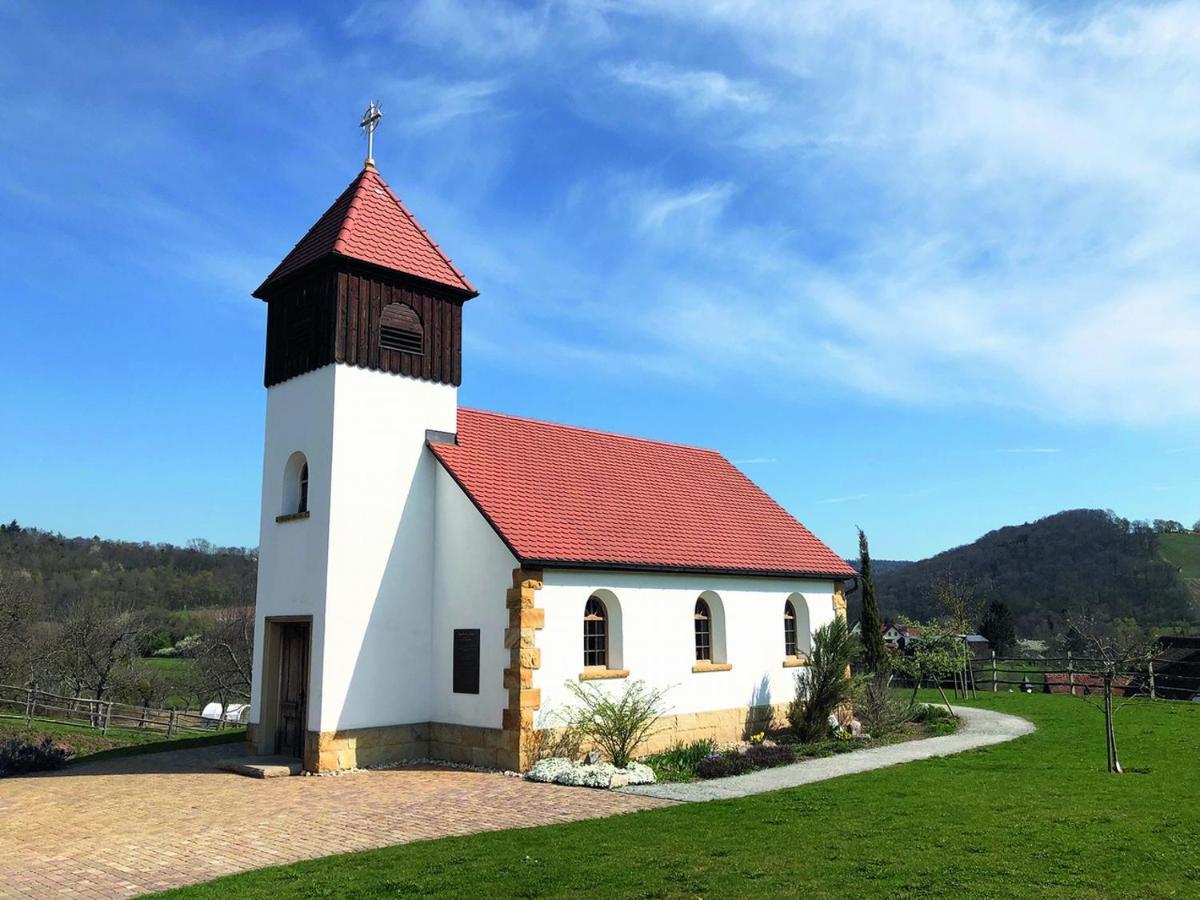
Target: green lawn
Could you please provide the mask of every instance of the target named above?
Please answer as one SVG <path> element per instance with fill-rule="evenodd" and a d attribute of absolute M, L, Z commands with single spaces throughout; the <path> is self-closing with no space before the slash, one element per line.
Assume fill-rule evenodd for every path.
<path fill-rule="evenodd" d="M 31 729 L 26 728 L 25 720 L 0 719 L 0 741 L 15 737 L 36 742 L 48 736 L 71 746 L 75 752 L 69 763 L 166 750 L 172 750 L 214 743 L 222 743 L 243 740 L 244 728 L 233 729 L 210 735 L 187 735 L 167 739 L 162 732 L 158 732 L 110 728 L 106 735 L 97 730 L 81 726 L 34 721 Z"/>
<path fill-rule="evenodd" d="M 164 706 L 180 709 L 185 708 L 196 709 L 199 700 L 193 688 L 196 661 L 190 658 L 174 657 L 146 657 L 141 661 L 159 672 L 166 680 L 170 687 L 167 697 L 163 702 Z"/>
<path fill-rule="evenodd" d="M 1118 739 L 1124 764 L 1140 772 L 1117 776 L 1105 774 L 1101 715 L 1081 699 L 1058 695 L 982 694 L 976 704 L 1026 716 L 1038 725 L 1037 733 L 1006 745 L 739 800 L 689 805 L 588 822 L 454 838 L 328 858 L 237 875 L 172 893 L 178 897 L 573 896 L 577 897 L 946 896 L 1196 896 L 1200 868 L 1200 704 L 1135 702 L 1118 715 Z"/>
<path fill-rule="evenodd" d="M 1171 564 L 1182 569 L 1182 577 L 1190 579 L 1200 579 L 1200 533 L 1187 532 L 1183 533 L 1162 534 L 1157 537 L 1160 553 Z"/>

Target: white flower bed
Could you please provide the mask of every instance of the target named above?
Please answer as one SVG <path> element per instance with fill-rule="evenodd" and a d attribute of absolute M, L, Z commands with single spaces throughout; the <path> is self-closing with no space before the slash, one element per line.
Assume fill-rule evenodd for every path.
<path fill-rule="evenodd" d="M 540 782 L 608 789 L 635 784 L 651 784 L 655 782 L 654 772 L 647 766 L 634 762 L 622 770 L 608 763 L 589 764 L 564 758 L 551 758 L 538 761 L 526 775 L 528 779 Z"/>

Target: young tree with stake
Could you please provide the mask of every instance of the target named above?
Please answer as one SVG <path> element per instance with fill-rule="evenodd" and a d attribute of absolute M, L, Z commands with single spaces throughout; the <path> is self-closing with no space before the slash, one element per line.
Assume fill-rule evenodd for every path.
<path fill-rule="evenodd" d="M 1070 628 L 1082 641 L 1090 654 L 1092 671 L 1101 677 L 1102 685 L 1101 701 L 1097 702 L 1084 691 L 1083 698 L 1104 712 L 1107 760 L 1107 771 L 1116 774 L 1122 773 L 1116 746 L 1114 724 L 1115 713 L 1138 695 L 1138 684 L 1130 680 L 1135 689 L 1121 704 L 1114 703 L 1114 686 L 1120 677 L 1143 672 L 1157 653 L 1156 642 L 1131 623 L 1117 623 L 1111 626 L 1101 626 L 1092 618 L 1083 618 L 1070 622 Z"/>

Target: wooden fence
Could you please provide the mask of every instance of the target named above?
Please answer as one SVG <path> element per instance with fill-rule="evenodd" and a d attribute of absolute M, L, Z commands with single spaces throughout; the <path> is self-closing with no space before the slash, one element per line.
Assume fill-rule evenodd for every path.
<path fill-rule="evenodd" d="M 997 656 L 993 651 L 989 659 L 972 659 L 970 663 L 970 679 L 976 691 L 1022 690 L 1077 695 L 1095 694 L 1102 691 L 1101 669 L 1096 658 L 1075 655 L 1069 652 L 1062 656 L 1033 659 Z M 1181 658 L 1164 654 L 1120 674 L 1114 681 L 1114 691 L 1119 695 L 1141 694 L 1153 699 L 1200 700 L 1200 657 Z"/>
<path fill-rule="evenodd" d="M 145 707 L 86 697 L 69 697 L 29 688 L 0 684 L 0 718 L 24 719 L 31 725 L 35 720 L 95 728 L 106 734 L 110 728 L 159 732 L 169 737 L 184 733 L 194 734 L 214 732 L 239 725 L 222 719 L 208 719 L 197 713 L 168 709 Z"/>

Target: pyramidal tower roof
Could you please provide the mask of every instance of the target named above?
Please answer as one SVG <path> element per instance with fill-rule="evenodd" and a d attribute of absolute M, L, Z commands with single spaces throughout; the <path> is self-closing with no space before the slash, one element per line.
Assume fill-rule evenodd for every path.
<path fill-rule="evenodd" d="M 262 299 L 272 285 L 299 270 L 328 256 L 340 256 L 399 272 L 454 289 L 471 297 L 478 293 L 465 276 L 431 238 L 379 174 L 372 163 L 368 163 L 354 180 L 254 292 L 254 296 Z"/>

